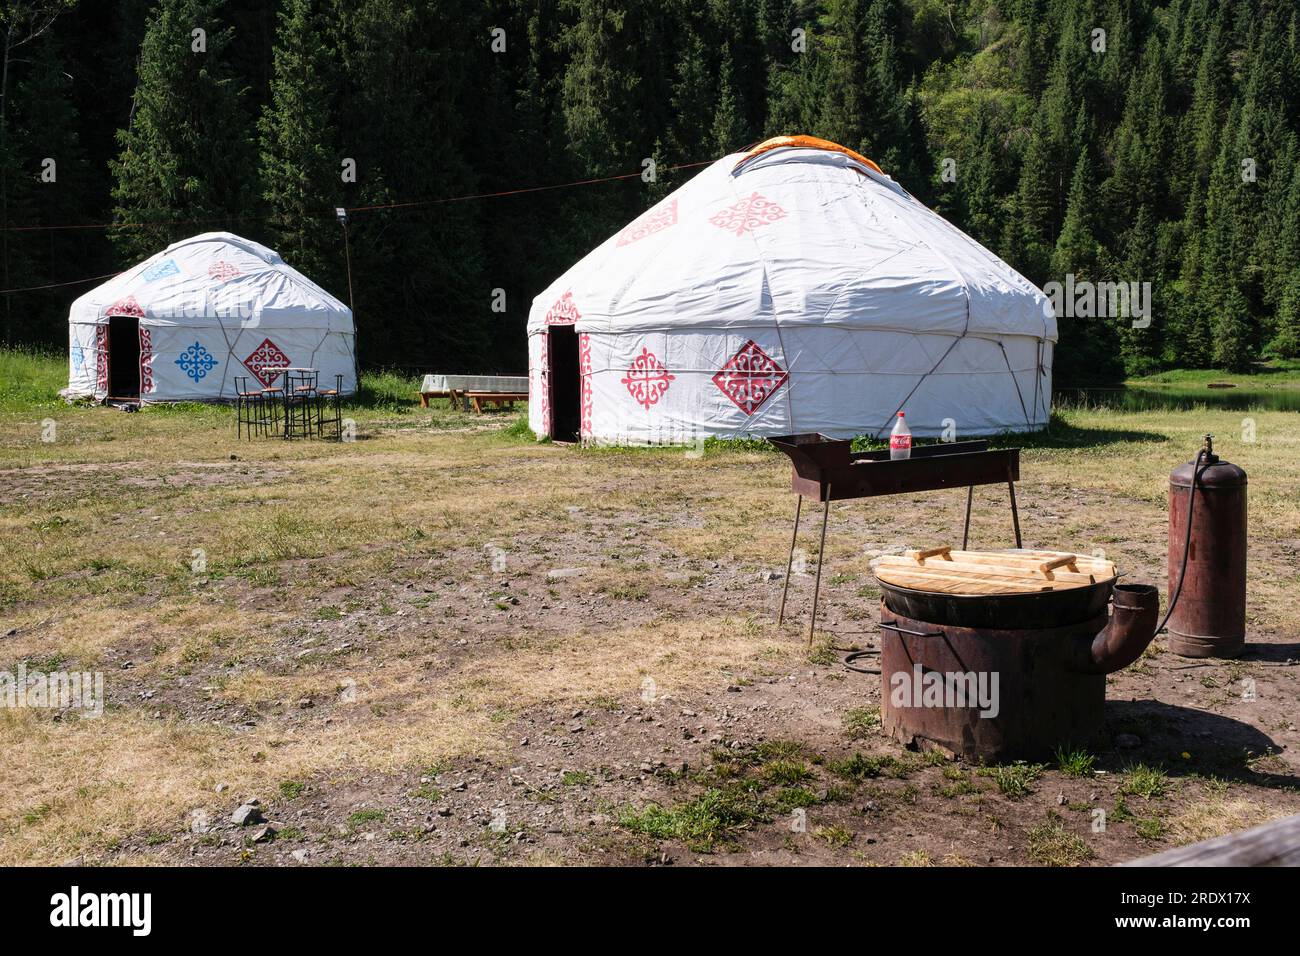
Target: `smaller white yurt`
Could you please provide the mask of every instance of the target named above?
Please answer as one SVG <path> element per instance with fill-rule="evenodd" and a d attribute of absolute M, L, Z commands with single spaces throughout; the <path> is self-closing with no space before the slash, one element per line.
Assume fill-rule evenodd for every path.
<path fill-rule="evenodd" d="M 179 242 L 78 298 L 70 309 L 69 387 L 60 393 L 66 398 L 152 402 L 221 400 L 234 398 L 236 377 L 249 377 L 249 387 L 272 385 L 282 367 L 319 369 L 322 387 L 333 387 L 341 374 L 344 395 L 356 391 L 355 334 L 351 310 L 264 246 L 230 233 L 206 233 Z"/>

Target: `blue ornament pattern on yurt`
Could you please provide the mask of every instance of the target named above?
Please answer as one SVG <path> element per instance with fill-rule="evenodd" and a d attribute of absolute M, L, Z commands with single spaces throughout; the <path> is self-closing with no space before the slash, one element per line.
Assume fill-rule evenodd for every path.
<path fill-rule="evenodd" d="M 174 260 L 169 258 L 154 265 L 144 272 L 142 278 L 147 282 L 152 282 L 158 279 L 173 275 L 179 274 L 180 271 Z"/>
<path fill-rule="evenodd" d="M 200 382 L 219 362 L 197 341 L 183 352 L 174 362 L 196 383 Z"/>

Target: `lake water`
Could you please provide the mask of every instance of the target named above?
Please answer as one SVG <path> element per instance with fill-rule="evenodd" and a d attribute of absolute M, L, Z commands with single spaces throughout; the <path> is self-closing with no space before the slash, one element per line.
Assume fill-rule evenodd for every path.
<path fill-rule="evenodd" d="M 1053 406 L 1057 408 L 1079 407 L 1091 409 L 1114 409 L 1120 411 L 1192 410 L 1199 407 L 1236 411 L 1261 410 L 1300 411 L 1300 389 L 1265 389 L 1231 388 L 1216 389 L 1189 386 L 1152 388 L 1128 387 L 1102 388 L 1066 388 L 1053 391 Z"/>

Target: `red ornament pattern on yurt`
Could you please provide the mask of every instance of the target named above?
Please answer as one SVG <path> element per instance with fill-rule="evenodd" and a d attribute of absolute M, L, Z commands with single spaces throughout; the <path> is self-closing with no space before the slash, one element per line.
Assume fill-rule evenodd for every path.
<path fill-rule="evenodd" d="M 579 333 L 579 370 L 581 390 L 580 419 L 580 438 L 586 439 L 592 436 L 592 425 L 591 421 L 593 404 L 592 368 L 590 341 L 588 333 Z"/>
<path fill-rule="evenodd" d="M 545 324 L 550 325 L 572 325 L 582 318 L 577 308 L 571 290 L 565 292 L 551 307 L 545 318 Z"/>
<path fill-rule="evenodd" d="M 218 260 L 209 266 L 208 273 L 211 279 L 223 282 L 239 276 L 242 274 L 238 268 L 231 264 L 223 260 Z"/>
<path fill-rule="evenodd" d="M 620 233 L 616 245 L 620 247 L 631 244 L 676 224 L 678 220 L 678 208 L 676 199 L 672 199 L 661 209 L 652 210 L 633 222 Z"/>
<path fill-rule="evenodd" d="M 710 223 L 739 236 L 786 217 L 786 212 L 777 204 L 755 191 L 749 196 L 709 217 Z"/>
<path fill-rule="evenodd" d="M 125 316 L 139 318 L 145 318 L 145 312 L 134 296 L 128 296 L 110 305 L 105 312 L 105 316 Z"/>
<path fill-rule="evenodd" d="M 107 394 L 108 389 L 109 369 L 108 363 L 109 357 L 109 327 L 107 323 L 96 324 L 95 336 L 96 366 L 96 392 Z"/>
<path fill-rule="evenodd" d="M 542 434 L 548 436 L 552 433 L 549 398 L 549 372 L 548 368 L 549 356 L 549 333 L 543 332 L 541 336 L 541 345 L 539 363 L 540 399 Z"/>
<path fill-rule="evenodd" d="M 788 373 L 760 348 L 752 339 L 739 349 L 711 379 L 724 395 L 750 416 L 788 380 Z"/>
<path fill-rule="evenodd" d="M 633 399 L 644 408 L 648 410 L 662 398 L 675 378 L 653 353 L 644 346 L 641 354 L 635 358 L 625 377 L 621 379 Z"/>
<path fill-rule="evenodd" d="M 151 329 L 141 326 L 139 330 L 140 358 L 140 387 L 141 393 L 152 393 L 155 389 L 152 366 L 154 358 L 154 352 L 152 346 Z"/>
<path fill-rule="evenodd" d="M 278 378 L 281 370 L 291 365 L 290 359 L 280 348 L 267 338 L 242 362 L 265 387 L 271 387 Z"/>

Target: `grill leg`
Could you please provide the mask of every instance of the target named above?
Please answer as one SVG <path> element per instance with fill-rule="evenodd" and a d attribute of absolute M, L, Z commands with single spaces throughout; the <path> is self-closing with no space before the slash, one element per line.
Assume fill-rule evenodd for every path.
<path fill-rule="evenodd" d="M 778 627 L 783 623 L 784 614 L 792 565 L 793 555 L 795 548 L 800 520 L 802 499 L 802 495 L 796 495 L 796 512 L 792 537 L 788 557 L 787 566 L 778 618 Z"/>
<path fill-rule="evenodd" d="M 819 599 L 820 580 L 823 566 L 826 560 L 825 545 L 825 540 L 831 496 L 831 487 L 828 483 L 826 490 L 826 497 L 823 512 L 823 521 L 821 531 L 818 561 L 815 583 L 813 606 L 809 627 L 808 642 L 811 647 L 816 622 Z"/>
<path fill-rule="evenodd" d="M 1009 480 L 1008 484 L 1016 547 L 1018 549 L 1022 548 L 1022 541 L 1014 483 Z"/>
<path fill-rule="evenodd" d="M 968 487 L 968 494 L 965 513 L 965 519 L 963 535 L 962 550 L 967 550 L 971 514 L 973 497 L 973 491 L 974 485 Z"/>

